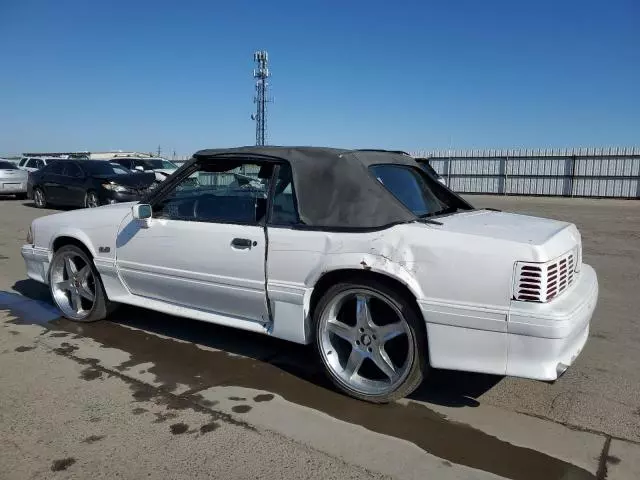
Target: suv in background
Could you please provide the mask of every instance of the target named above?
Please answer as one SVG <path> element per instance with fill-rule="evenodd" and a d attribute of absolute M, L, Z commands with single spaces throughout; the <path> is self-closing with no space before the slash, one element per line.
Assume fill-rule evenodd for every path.
<path fill-rule="evenodd" d="M 177 169 L 177 165 L 163 158 L 146 158 L 116 157 L 110 160 L 113 163 L 117 163 L 125 168 L 133 171 L 154 172 L 157 181 L 163 181 Z"/>
<path fill-rule="evenodd" d="M 58 158 L 23 157 L 18 164 L 18 168 L 30 172 L 34 172 L 40 169 L 48 164 L 49 162 L 58 160 Z"/>

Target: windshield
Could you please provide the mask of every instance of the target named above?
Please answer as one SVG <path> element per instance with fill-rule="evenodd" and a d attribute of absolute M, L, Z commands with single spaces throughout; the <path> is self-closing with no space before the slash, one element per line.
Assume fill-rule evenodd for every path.
<path fill-rule="evenodd" d="M 4 160 L 0 161 L 0 169 L 5 170 L 17 170 L 18 168 L 13 164 L 7 161 L 2 161 Z"/>
<path fill-rule="evenodd" d="M 132 172 L 117 164 L 109 162 L 103 161 L 95 161 L 89 160 L 81 162 L 83 166 L 90 174 L 99 175 L 129 174 Z"/>
<path fill-rule="evenodd" d="M 454 212 L 460 209 L 471 209 L 470 205 L 457 197 L 444 187 L 416 168 L 410 166 L 393 164 L 372 165 L 370 169 L 380 183 L 417 217 L 427 217 Z"/>

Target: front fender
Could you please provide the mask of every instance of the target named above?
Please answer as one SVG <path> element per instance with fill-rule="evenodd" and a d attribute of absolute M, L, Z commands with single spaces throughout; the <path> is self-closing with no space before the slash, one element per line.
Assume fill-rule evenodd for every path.
<path fill-rule="evenodd" d="M 90 237 L 83 231 L 79 229 L 75 228 L 67 228 L 69 227 L 58 230 L 54 235 L 51 236 L 48 247 L 50 252 L 53 253 L 54 249 L 53 247 L 56 240 L 62 237 L 69 237 L 81 242 L 89 251 L 94 258 L 98 256 L 96 247 Z"/>

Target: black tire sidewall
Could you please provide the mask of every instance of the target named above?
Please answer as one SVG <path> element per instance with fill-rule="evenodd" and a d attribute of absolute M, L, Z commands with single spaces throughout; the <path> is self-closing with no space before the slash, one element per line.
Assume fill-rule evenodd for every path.
<path fill-rule="evenodd" d="M 45 195 L 44 190 L 39 187 L 38 187 L 34 189 L 34 204 L 35 204 L 37 208 L 45 208 L 47 204 L 46 196 Z M 40 206 L 38 203 L 35 199 L 36 199 L 36 192 L 40 192 L 42 197 L 42 203 Z"/>
<path fill-rule="evenodd" d="M 74 245 L 65 245 L 55 252 L 54 257 L 69 252 L 79 256 L 90 266 L 94 278 L 95 286 L 95 302 L 88 316 L 81 320 L 69 318 L 72 321 L 82 323 L 94 322 L 105 318 L 109 309 L 109 305 L 100 276 L 96 269 L 92 258 L 82 249 Z M 55 300 L 53 296 L 51 281 L 51 275 L 49 271 L 49 285 L 50 293 L 55 305 Z M 51 265 L 55 264 L 52 258 Z"/>
<path fill-rule="evenodd" d="M 327 376 L 338 389 L 348 395 L 366 401 L 376 403 L 387 403 L 405 397 L 417 388 L 426 376 L 428 371 L 426 327 L 423 319 L 409 299 L 380 282 L 371 279 L 348 282 L 341 282 L 328 289 L 317 304 L 313 316 L 313 341 L 319 362 Z M 325 361 L 321 352 L 320 319 L 329 302 L 335 295 L 351 289 L 367 289 L 385 297 L 397 307 L 403 316 L 411 331 L 414 344 L 415 356 L 409 372 L 403 383 L 393 391 L 383 395 L 368 395 L 349 388 L 341 381 L 337 379 Z"/>
<path fill-rule="evenodd" d="M 85 203 L 85 208 L 95 208 L 99 206 L 100 206 L 100 202 L 96 192 L 92 190 L 86 191 L 84 205 Z M 96 207 L 90 207 L 89 204 L 89 197 L 90 195 L 94 195 L 96 199 Z"/>

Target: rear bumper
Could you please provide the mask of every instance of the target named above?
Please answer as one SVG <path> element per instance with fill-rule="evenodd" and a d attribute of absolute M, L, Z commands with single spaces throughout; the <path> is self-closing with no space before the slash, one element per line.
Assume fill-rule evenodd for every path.
<path fill-rule="evenodd" d="M 48 273 L 51 256 L 50 252 L 46 249 L 35 247 L 32 245 L 28 244 L 22 246 L 21 251 L 22 256 L 25 261 L 28 277 L 41 283 L 48 284 Z"/>
<path fill-rule="evenodd" d="M 575 284 L 561 296 L 548 303 L 532 303 L 512 301 L 507 324 L 508 352 L 506 374 L 510 375 L 543 380 L 555 380 L 573 363 L 582 350 L 588 338 L 591 319 L 597 303 L 599 287 L 596 273 L 590 265 L 583 264 L 578 278 Z"/>
<path fill-rule="evenodd" d="M 2 180 L 4 181 L 0 181 L 0 195 L 23 194 L 27 193 L 27 181 L 22 181 L 10 182 Z"/>

